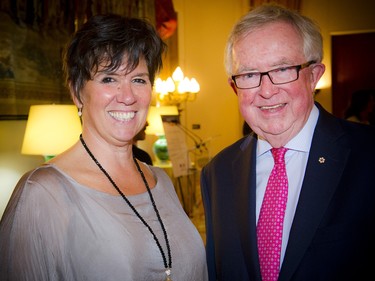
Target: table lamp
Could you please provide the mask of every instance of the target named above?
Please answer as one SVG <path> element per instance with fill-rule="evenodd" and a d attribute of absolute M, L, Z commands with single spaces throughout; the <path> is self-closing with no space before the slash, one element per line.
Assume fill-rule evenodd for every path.
<path fill-rule="evenodd" d="M 82 130 L 81 122 L 77 113 L 77 109 L 75 105 L 65 105 L 50 104 L 46 105 L 31 105 L 29 112 L 21 153 L 31 155 L 43 155 L 46 161 L 47 161 L 70 147 L 77 141 Z"/>
<path fill-rule="evenodd" d="M 161 115 L 162 116 L 168 115 L 169 116 L 178 116 L 179 114 L 177 106 L 151 106 L 149 110 L 148 117 L 148 126 L 146 129 L 146 134 L 152 135 L 156 135 L 158 138 L 153 145 L 153 151 L 156 157 L 160 162 L 164 162 L 169 160 L 169 157 L 167 145 L 167 141 L 165 137 L 165 134 Z"/>

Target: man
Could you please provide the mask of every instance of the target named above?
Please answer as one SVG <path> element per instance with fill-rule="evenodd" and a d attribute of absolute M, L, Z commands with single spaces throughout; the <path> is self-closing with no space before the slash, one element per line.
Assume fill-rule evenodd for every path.
<path fill-rule="evenodd" d="M 133 140 L 133 144 L 132 148 L 134 157 L 139 160 L 147 164 L 152 165 L 153 165 L 152 159 L 150 155 L 148 153 L 137 146 L 137 142 L 140 140 L 145 140 L 146 136 L 146 135 L 145 131 L 148 125 L 148 122 L 146 121 L 145 125 L 141 131 L 135 136 Z"/>
<path fill-rule="evenodd" d="M 375 150 L 375 130 L 369 126 L 351 123 L 333 116 L 313 101 L 313 92 L 326 67 L 322 63 L 322 38 L 318 27 L 309 19 L 279 6 L 265 5 L 251 11 L 236 24 L 228 40 L 226 51 L 226 69 L 229 77 L 228 81 L 238 96 L 241 114 L 254 132 L 221 151 L 202 171 L 201 184 L 206 220 L 206 243 L 210 280 L 297 280 L 301 281 L 334 280 L 365 280 L 375 263 L 374 253 L 375 247 Z M 276 183 L 269 177 L 274 166 L 273 153 L 278 151 L 285 153 L 285 160 L 275 163 L 275 174 L 283 176 Z M 275 208 L 283 207 L 275 216 L 270 204 Z M 275 193 L 284 188 L 279 195 L 269 195 L 272 187 Z M 282 225 L 277 229 L 268 229 L 277 224 Z"/>

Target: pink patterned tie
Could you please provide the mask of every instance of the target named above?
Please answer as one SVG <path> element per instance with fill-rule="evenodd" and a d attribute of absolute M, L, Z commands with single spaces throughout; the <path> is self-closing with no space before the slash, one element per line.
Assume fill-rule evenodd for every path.
<path fill-rule="evenodd" d="M 283 224 L 288 194 L 288 182 L 284 158 L 287 149 L 283 147 L 279 148 L 272 148 L 271 150 L 275 163 L 269 178 L 259 216 L 257 227 L 257 232 L 258 248 L 260 264 L 260 268 L 263 281 L 275 281 L 278 279 L 280 263 L 280 258 L 282 239 Z"/>

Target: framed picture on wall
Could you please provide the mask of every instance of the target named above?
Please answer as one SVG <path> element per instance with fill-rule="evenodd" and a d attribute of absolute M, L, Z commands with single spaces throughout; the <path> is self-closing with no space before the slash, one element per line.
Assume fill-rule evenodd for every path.
<path fill-rule="evenodd" d="M 97 14 L 113 13 L 131 17 L 145 18 L 154 24 L 160 35 L 169 47 L 164 61 L 165 71 L 173 69 L 177 66 L 178 55 L 177 50 L 177 14 L 174 9 L 172 0 L 111 0 L 105 1 L 99 0 L 83 1 L 77 6 L 71 1 L 60 0 L 52 1 L 45 5 L 45 1 L 41 0 L 33 1 L 0 1 L 0 120 L 12 120 L 27 119 L 29 108 L 31 104 L 48 104 L 52 103 L 63 104 L 73 103 L 64 84 L 62 69 L 62 51 L 71 34 L 85 22 L 91 16 Z"/>
<path fill-rule="evenodd" d="M 9 120 L 26 119 L 30 105 L 34 104 L 63 103 L 73 103 L 63 82 L 61 56 L 64 44 L 68 39 L 68 35 L 59 29 L 51 30 L 43 34 L 39 30 L 16 24 L 8 14 L 0 12 L 0 120 Z"/>

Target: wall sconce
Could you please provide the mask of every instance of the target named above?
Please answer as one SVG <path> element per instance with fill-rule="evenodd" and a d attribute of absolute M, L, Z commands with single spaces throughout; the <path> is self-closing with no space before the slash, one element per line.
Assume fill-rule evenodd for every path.
<path fill-rule="evenodd" d="M 153 151 L 156 157 L 159 162 L 165 162 L 169 160 L 169 157 L 167 145 L 167 140 L 165 139 L 165 135 L 162 118 L 161 116 L 179 116 L 179 112 L 176 106 L 162 106 L 156 107 L 154 106 L 150 106 L 147 120 L 149 124 L 146 129 L 146 134 L 152 135 L 156 135 L 158 138 L 153 145 Z"/>
<path fill-rule="evenodd" d="M 22 154 L 37 155 L 43 155 L 46 161 L 59 154 L 71 146 L 77 141 L 82 130 L 80 119 L 78 115 L 76 106 L 72 105 L 53 105 L 32 105 L 30 108 L 21 152 Z"/>
<path fill-rule="evenodd" d="M 167 105 L 175 105 L 179 106 L 182 102 L 191 101 L 195 101 L 197 94 L 200 90 L 200 86 L 196 79 L 194 78 L 189 79 L 188 77 L 184 77 L 184 75 L 180 67 L 177 67 L 173 73 L 172 77 L 168 77 L 167 80 L 162 80 L 161 78 L 157 78 L 155 82 L 155 87 L 154 89 L 157 95 L 157 100 L 160 104 Z"/>

